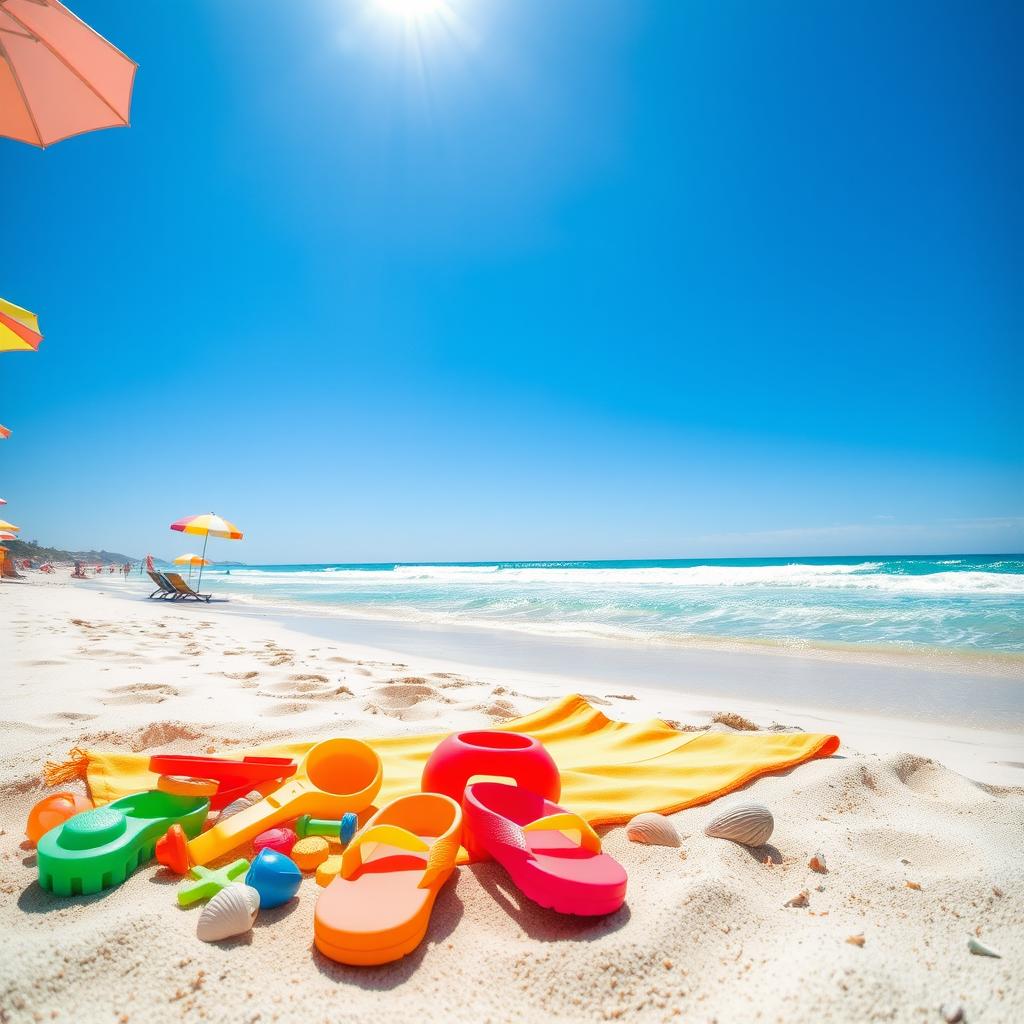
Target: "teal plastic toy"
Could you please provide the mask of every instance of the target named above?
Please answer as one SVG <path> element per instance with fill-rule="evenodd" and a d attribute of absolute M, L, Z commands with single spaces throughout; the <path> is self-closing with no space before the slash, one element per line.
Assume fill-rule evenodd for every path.
<path fill-rule="evenodd" d="M 187 882 L 180 887 L 177 896 L 178 905 L 185 907 L 204 899 L 209 899 L 222 889 L 238 881 L 249 870 L 249 860 L 241 858 L 219 869 L 211 869 L 197 865 L 190 868 L 190 875 L 198 881 Z"/>
<path fill-rule="evenodd" d="M 38 880 L 41 887 L 61 896 L 94 894 L 121 884 L 139 866 L 153 857 L 156 842 L 172 824 L 178 823 L 189 837 L 198 836 L 209 810 L 209 799 L 174 795 L 154 790 L 130 795 L 104 806 L 79 813 L 42 836 L 37 847 Z"/>
<path fill-rule="evenodd" d="M 358 822 L 357 815 L 352 812 L 346 812 L 339 820 L 314 818 L 307 814 L 301 816 L 296 820 L 295 831 L 300 838 L 305 838 L 309 836 L 321 836 L 337 838 L 346 847 L 354 835 Z"/>

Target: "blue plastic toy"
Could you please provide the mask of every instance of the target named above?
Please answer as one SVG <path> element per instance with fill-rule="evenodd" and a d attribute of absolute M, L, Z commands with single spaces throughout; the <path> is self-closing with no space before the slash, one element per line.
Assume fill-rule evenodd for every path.
<path fill-rule="evenodd" d="M 301 871 L 290 857 L 265 847 L 258 853 L 245 876 L 245 883 L 259 891 L 261 909 L 269 909 L 282 905 L 290 900 L 298 891 L 302 878 Z"/>

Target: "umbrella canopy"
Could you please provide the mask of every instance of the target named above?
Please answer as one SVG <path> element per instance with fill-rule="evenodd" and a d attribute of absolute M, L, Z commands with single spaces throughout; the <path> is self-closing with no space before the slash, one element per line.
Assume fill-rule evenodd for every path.
<path fill-rule="evenodd" d="M 4 520 L 0 519 L 0 531 L 11 532 L 16 532 L 20 531 L 20 527 L 14 525 Z"/>
<path fill-rule="evenodd" d="M 0 532 L 0 540 L 16 540 L 17 538 L 16 534 L 10 531 L 5 530 Z"/>
<path fill-rule="evenodd" d="M 183 533 L 204 536 L 202 560 L 200 564 L 199 583 L 201 587 L 202 568 L 205 563 L 206 546 L 210 536 L 233 540 L 241 540 L 244 536 L 239 528 L 216 514 L 209 513 L 184 518 L 171 524 L 170 529 Z"/>
<path fill-rule="evenodd" d="M 0 297 L 0 351 L 36 351 L 43 337 L 39 329 L 38 319 L 36 315 Z"/>
<path fill-rule="evenodd" d="M 0 424 L 0 439 L 6 439 L 10 437 L 12 431 Z"/>
<path fill-rule="evenodd" d="M 7 501 L 4 499 L 0 498 L 0 506 L 7 504 Z"/>
<path fill-rule="evenodd" d="M 225 539 L 238 540 L 242 539 L 243 535 L 240 529 L 216 514 L 209 513 L 184 518 L 171 524 L 170 528 L 176 531 L 195 535 L 220 537 Z"/>
<path fill-rule="evenodd" d="M 183 554 L 173 559 L 173 564 L 195 566 L 212 564 L 207 560 L 199 555 L 191 554 Z"/>
<path fill-rule="evenodd" d="M 128 125 L 132 88 L 137 65 L 75 16 L 57 0 L 0 0 L 0 135 L 42 147 L 91 130 Z"/>

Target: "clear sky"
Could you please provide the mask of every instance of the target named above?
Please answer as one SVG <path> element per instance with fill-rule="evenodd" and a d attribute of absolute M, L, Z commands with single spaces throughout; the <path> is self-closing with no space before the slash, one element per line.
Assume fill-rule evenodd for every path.
<path fill-rule="evenodd" d="M 69 0 L 72 9 L 139 62 L 130 128 L 73 138 L 44 152 L 0 139 L 4 251 L 0 295 L 39 313 L 46 338 L 38 354 L 0 355 L 0 420 L 15 431 L 0 447 L 0 493 L 27 540 L 171 556 L 190 547 L 166 526 L 181 516 L 215 510 L 247 531 L 243 544 L 217 543 L 214 556 L 250 561 L 441 560 L 1024 550 L 1024 135 L 1024 4 L 1007 2 L 627 0 L 419 0 L 416 19 L 395 0 L 173 0 Z"/>

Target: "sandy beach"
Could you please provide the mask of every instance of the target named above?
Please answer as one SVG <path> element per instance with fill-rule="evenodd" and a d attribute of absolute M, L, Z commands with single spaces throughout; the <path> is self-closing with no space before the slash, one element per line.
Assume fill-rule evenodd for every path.
<path fill-rule="evenodd" d="M 253 608 L 145 602 L 138 591 L 105 580 L 82 586 L 37 578 L 2 589 L 3 710 L 2 921 L 11 945 L 0 966 L 0 1020 L 80 1020 L 336 1021 L 377 1016 L 386 993 L 388 1015 L 472 1021 L 566 1020 L 811 1021 L 942 1021 L 938 1006 L 961 1007 L 967 1021 L 1009 1022 L 1024 1018 L 1020 965 L 1024 952 L 1024 770 L 1021 732 L 844 710 L 826 699 L 799 707 L 749 699 L 749 689 L 680 672 L 676 691 L 498 667 L 335 640 Z M 207 946 L 195 938 L 196 911 L 179 910 L 173 899 L 177 879 L 151 865 L 102 897 L 55 898 L 37 887 L 33 852 L 22 835 L 27 810 L 46 791 L 39 776 L 45 761 L 64 761 L 70 748 L 179 753 L 227 752 L 278 740 L 348 735 L 366 737 L 487 726 L 534 710 L 552 697 L 580 691 L 612 718 L 634 721 L 656 716 L 698 727 L 730 728 L 711 719 L 732 712 L 760 727 L 836 732 L 844 742 L 837 756 L 761 779 L 743 793 L 772 807 L 777 822 L 767 863 L 746 849 L 702 834 L 712 808 L 695 807 L 672 816 L 683 838 L 682 850 L 630 844 L 621 826 L 603 830 L 604 847 L 629 871 L 627 906 L 606 920 L 565 919 L 522 900 L 493 863 L 463 867 L 439 899 L 426 940 L 415 953 L 388 967 L 362 969 L 339 966 L 312 951 L 311 918 L 318 887 L 308 878 L 292 904 L 261 914 L 252 933 L 235 942 Z M 969 934 L 1003 954 L 1000 960 L 970 954 Z M 822 853 L 829 872 L 810 871 L 808 860 Z M 766 653 L 759 662 L 767 673 L 781 671 Z M 806 889 L 807 907 L 783 906 Z M 1005 673 L 1000 687 L 1021 685 Z"/>

